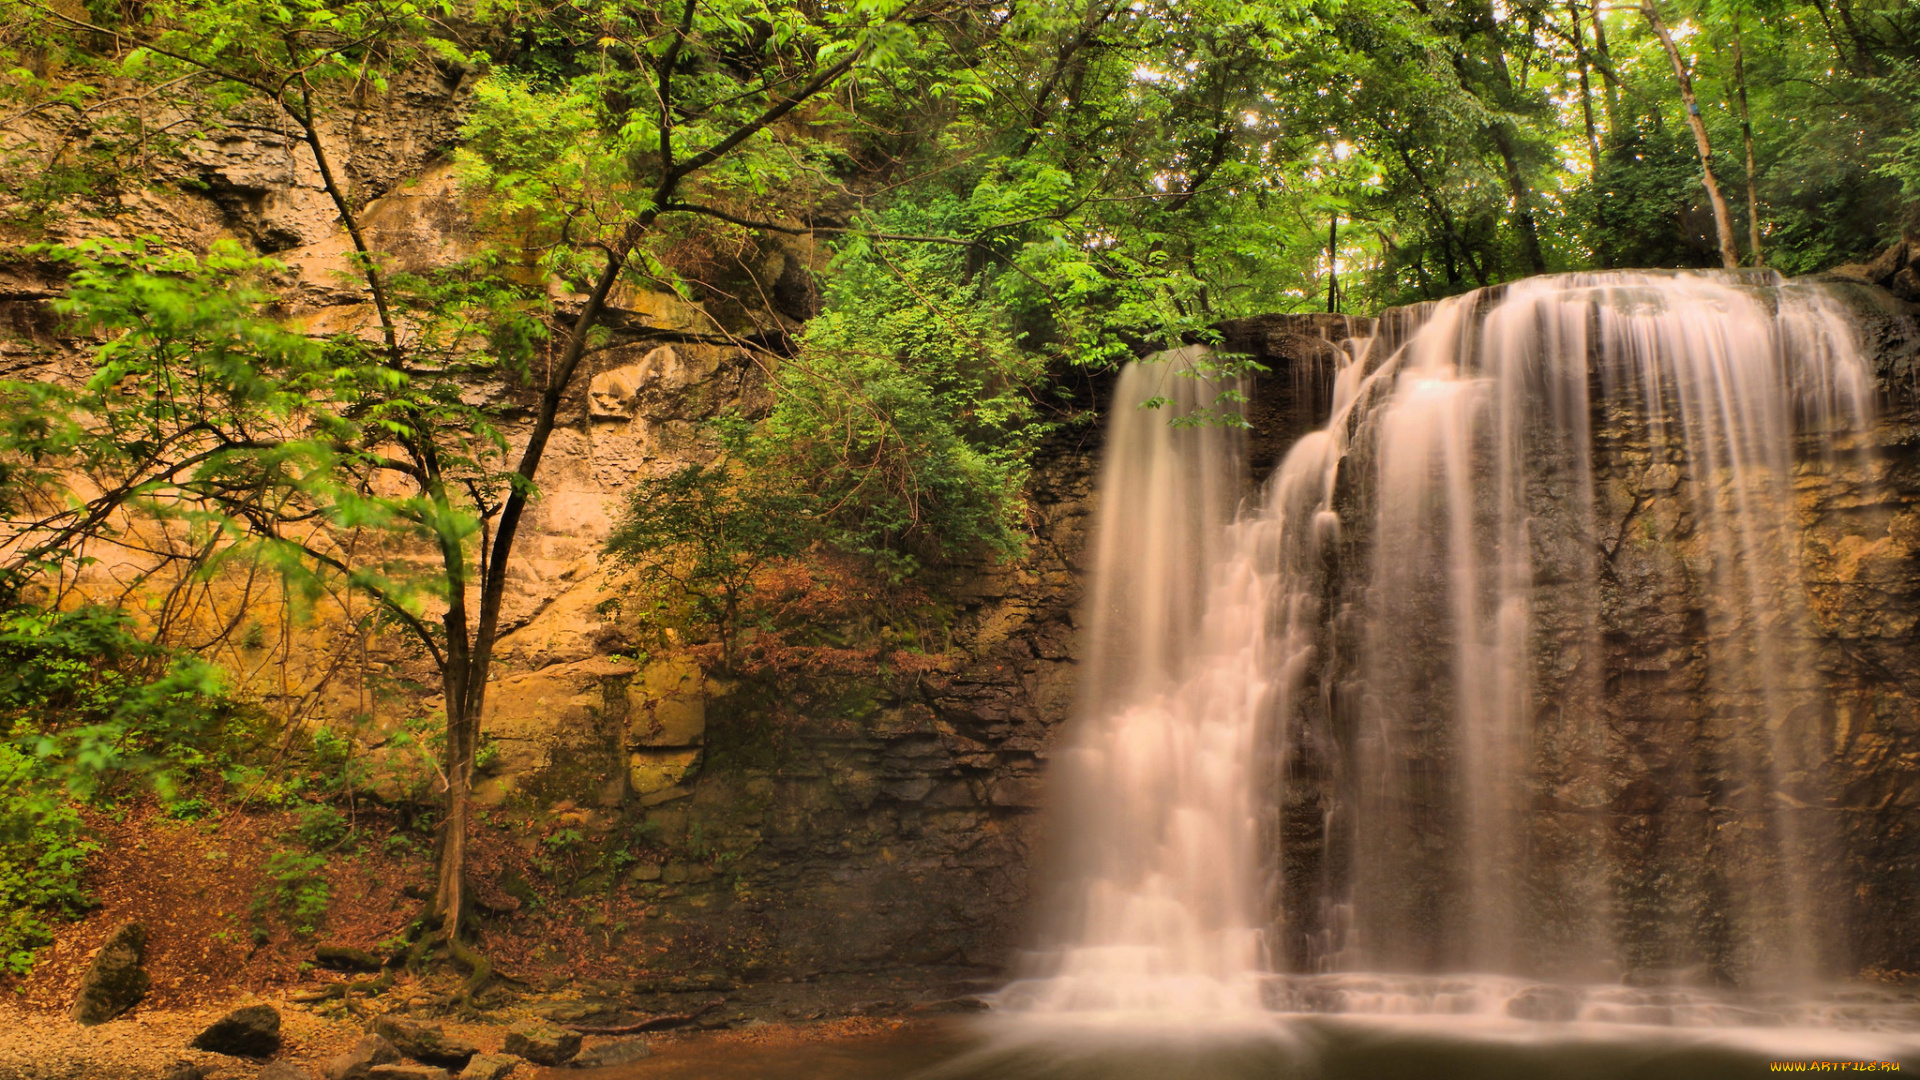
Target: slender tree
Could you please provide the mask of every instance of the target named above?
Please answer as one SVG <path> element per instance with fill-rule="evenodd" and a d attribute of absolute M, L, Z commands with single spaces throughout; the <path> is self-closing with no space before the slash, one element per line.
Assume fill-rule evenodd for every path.
<path fill-rule="evenodd" d="M 1765 266 L 1762 240 L 1762 224 L 1758 191 L 1758 172 L 1755 162 L 1753 128 L 1751 120 L 1744 64 L 1743 41 L 1739 14 L 1733 15 L 1732 67 L 1733 79 L 1740 116 L 1745 162 L 1745 177 L 1750 253 L 1754 266 Z"/>
<path fill-rule="evenodd" d="M 1590 8 L 1591 23 L 1594 35 L 1593 61 L 1601 72 L 1605 87 L 1604 105 L 1607 133 L 1611 137 L 1620 132 L 1620 80 L 1615 70 L 1607 37 L 1602 5 L 1599 0 L 1594 0 Z"/>
<path fill-rule="evenodd" d="M 1590 171 L 1597 174 L 1599 168 L 1600 144 L 1594 113 L 1587 52 L 1584 45 L 1581 14 L 1578 0 L 1568 0 L 1569 28 L 1575 51 L 1575 63 L 1577 68 L 1582 112 Z"/>
<path fill-rule="evenodd" d="M 1328 238 L 1328 287 L 1326 305 L 1327 313 L 1337 312 L 1338 282 L 1338 244 L 1339 214 L 1337 210 L 1330 218 Z"/>
<path fill-rule="evenodd" d="M 1695 142 L 1702 170 L 1702 181 L 1711 203 L 1723 266 L 1730 269 L 1738 267 L 1740 261 L 1728 206 L 1712 167 L 1710 138 L 1700 112 L 1691 74 L 1653 0 L 1643 0 L 1640 10 L 1662 45 L 1669 60 Z"/>
<path fill-rule="evenodd" d="M 1478 56 L 1465 39 L 1453 56 L 1463 84 L 1485 99 L 1489 107 L 1486 129 L 1500 158 L 1526 265 L 1531 272 L 1539 275 L 1547 270 L 1535 209 L 1535 194 L 1523 168 L 1520 130 L 1509 111 L 1525 88 L 1516 85 L 1507 57 L 1499 19 L 1488 0 L 1463 0 L 1458 6 L 1461 24 L 1468 38 L 1480 37 Z"/>

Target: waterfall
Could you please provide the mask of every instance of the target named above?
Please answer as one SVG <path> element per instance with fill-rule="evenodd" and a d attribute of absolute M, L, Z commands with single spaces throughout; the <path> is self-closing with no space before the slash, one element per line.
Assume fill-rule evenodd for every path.
<path fill-rule="evenodd" d="M 1819 779 L 1797 764 L 1817 757 L 1819 699 L 1798 542 L 1795 474 L 1866 430 L 1873 386 L 1843 309 L 1818 288 L 1726 276 L 1605 274 L 1538 279 L 1436 305 L 1404 339 L 1375 343 L 1362 386 L 1331 426 L 1347 431 L 1351 491 L 1341 492 L 1324 457 L 1284 464 L 1323 478 L 1321 506 L 1357 523 L 1351 582 L 1342 590 L 1350 620 L 1319 675 L 1340 693 L 1329 727 L 1348 738 L 1347 849 L 1346 931 L 1322 962 L 1333 970 L 1478 971 L 1557 979 L 1669 981 L 1740 987 L 1802 987 L 1833 971 L 1834 943 L 1823 940 L 1811 894 L 1815 878 L 1837 866 L 1837 851 L 1821 833 Z M 1281 521 L 1282 546 L 1315 542 Z"/>
<path fill-rule="evenodd" d="M 1333 375 L 1327 426 L 1299 439 L 1261 490 L 1244 497 L 1238 430 L 1168 423 L 1234 388 L 1196 375 L 1190 350 L 1129 367 L 1117 386 L 1100 484 L 1080 710 L 1056 766 L 1058 857 L 1045 936 L 999 1004 L 1017 1015 L 1218 1016 L 1277 1010 L 1491 1010 L 1534 1019 L 1637 1017 L 1643 987 L 1798 993 L 1844 972 L 1844 945 L 1826 911 L 1839 858 L 1820 765 L 1824 700 L 1801 556 L 1800 508 L 1833 469 L 1865 470 L 1875 386 L 1842 306 L 1825 291 L 1765 274 L 1620 273 L 1544 277 L 1387 314 Z"/>
<path fill-rule="evenodd" d="M 1256 894 L 1258 728 L 1269 711 L 1264 626 L 1270 598 L 1245 530 L 1233 523 L 1243 470 L 1242 432 L 1216 423 L 1181 423 L 1214 406 L 1230 386 L 1195 369 L 1196 352 L 1183 350 L 1126 369 L 1116 386 L 1102 471 L 1087 615 L 1086 673 L 1072 740 L 1056 759 L 1053 781 L 1060 792 L 1061 884 L 1049 914 L 1048 939 L 1002 1001 L 1016 1010 L 1052 1014 L 1119 1013 L 1189 1021 L 1260 1010 L 1261 939 Z"/>

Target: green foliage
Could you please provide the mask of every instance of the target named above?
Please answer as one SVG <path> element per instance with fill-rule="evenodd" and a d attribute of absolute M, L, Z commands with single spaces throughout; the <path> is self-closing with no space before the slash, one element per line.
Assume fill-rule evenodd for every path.
<path fill-rule="evenodd" d="M 113 533 L 114 514 L 131 509 L 174 524 L 203 552 L 194 573 L 246 563 L 276 571 L 296 598 L 317 600 L 332 581 L 369 592 L 379 599 L 381 615 L 437 643 L 434 625 L 417 617 L 422 605 L 447 592 L 450 572 L 463 575 L 480 530 L 481 509 L 460 491 L 501 481 L 506 442 L 492 420 L 497 406 L 467 402 L 462 388 L 473 378 L 518 377 L 544 332 L 540 294 L 488 275 L 483 259 L 429 279 L 397 275 L 388 282 L 390 299 L 415 316 L 409 326 L 411 356 L 428 369 L 418 379 L 356 333 L 317 340 L 277 319 L 265 283 L 283 268 L 222 241 L 200 256 L 135 240 L 37 248 L 35 253 L 68 269 L 69 290 L 55 306 L 76 325 L 101 337 L 89 380 L 77 387 L 37 382 L 0 382 L 0 459 L 16 464 L 0 473 L 0 502 L 29 512 L 0 574 L 19 580 L 80 557 L 85 543 Z M 296 524 L 318 520 L 344 535 L 358 530 L 437 547 L 448 561 L 437 567 L 396 558 L 350 561 Z M 431 455 L 396 461 L 395 447 L 413 437 L 431 442 Z M 70 496 L 77 477 L 102 494 L 85 500 Z M 404 484 L 378 482 L 397 474 Z"/>
<path fill-rule="evenodd" d="M 689 5 L 673 0 L 625 0 L 603 4 L 500 4 L 489 11 L 514 45 L 469 53 L 465 60 L 489 73 L 477 86 L 460 156 L 464 175 L 495 223 L 541 253 L 542 268 L 584 285 L 604 266 L 604 248 L 637 241 L 641 274 L 693 296 L 704 290 L 686 280 L 674 250 L 691 237 L 687 227 L 667 225 L 629 236 L 627 222 L 705 212 L 687 206 L 806 204 L 833 184 L 827 168 L 845 156 L 836 146 L 832 106 L 819 124 L 770 124 L 764 120 L 811 80 L 856 67 L 878 75 L 912 62 L 921 41 L 938 37 L 930 27 L 914 28 L 895 0 L 824 6 L 780 0 L 725 0 Z"/>
<path fill-rule="evenodd" d="M 263 868 L 265 877 L 252 903 L 253 936 L 259 943 L 270 939 L 274 920 L 282 921 L 296 936 L 311 937 L 323 924 L 332 901 L 331 886 L 326 876 L 328 855 L 346 842 L 351 827 L 345 815 L 329 803 L 301 801 L 293 804 L 293 826 L 283 838 L 299 845 L 270 854 Z"/>
<path fill-rule="evenodd" d="M 0 913 L 0 968 L 15 976 L 29 971 L 40 948 L 52 941 L 52 922 L 81 916 L 92 904 L 79 884 L 86 857 L 98 849 L 98 843 L 85 837 L 77 809 L 70 800 L 48 800 L 35 788 L 44 771 L 41 764 L 9 743 L 0 743 Z"/>
<path fill-rule="evenodd" d="M 642 480 L 630 493 L 605 547 L 617 566 L 635 571 L 640 587 L 658 597 L 668 588 L 693 600 L 700 617 L 715 627 L 728 654 L 738 633 L 742 606 L 752 592 L 754 573 L 769 559 L 794 553 L 808 529 L 809 502 L 793 491 L 784 489 L 766 472 L 748 468 L 731 470 L 724 464 L 690 464 L 661 477 Z"/>
<path fill-rule="evenodd" d="M 266 879 L 252 906 L 255 941 L 265 941 L 271 936 L 270 920 L 276 917 L 283 920 L 295 934 L 305 937 L 315 935 L 323 923 L 331 905 L 331 886 L 325 876 L 326 860 L 323 855 L 311 852 L 288 850 L 273 853 L 264 864 Z"/>
<path fill-rule="evenodd" d="M 1583 239 L 1593 252 L 1594 263 L 1603 268 L 1666 267 L 1711 267 L 1719 265 L 1713 222 L 1699 178 L 1698 161 L 1691 146 L 1681 143 L 1676 133 L 1655 133 L 1649 137 L 1616 144 L 1602 158 L 1599 172 L 1571 200 L 1574 212 L 1584 219 Z"/>
<path fill-rule="evenodd" d="M 227 711 L 217 670 L 205 662 L 151 645 L 138 636 L 126 614 L 97 606 L 54 611 L 18 605 L 0 611 L 0 720 L 7 734 L 0 741 L 0 912 L 0 964 L 15 974 L 29 969 L 37 949 L 52 940 L 51 923 L 79 915 L 90 905 L 79 883 L 85 859 L 98 846 L 84 832 L 79 807 L 129 793 L 135 781 L 155 788 L 176 817 L 192 817 L 198 800 L 177 794 L 197 770 L 206 767 Z"/>
<path fill-rule="evenodd" d="M 93 605 L 59 612 L 22 606 L 0 611 L 0 711 L 9 725 L 9 743 L 46 768 L 68 795 L 88 799 L 126 775 L 144 775 L 166 794 L 179 786 L 182 767 L 204 763 L 195 751 L 204 745 L 220 715 L 221 672 L 198 658 L 176 655 L 138 637 L 127 614 Z"/>
<path fill-rule="evenodd" d="M 190 495 L 293 482 L 324 469 L 331 455 L 323 444 L 308 439 L 283 442 L 270 438 L 306 411 L 306 395 L 326 387 L 329 365 L 317 344 L 259 317 L 268 299 L 261 280 L 279 267 L 222 242 L 204 256 L 168 252 L 138 240 L 128 244 L 97 242 L 35 249 L 38 255 L 68 269 L 69 292 L 54 305 L 80 328 L 102 337 L 88 380 L 77 386 L 40 382 L 0 381 L 0 457 L 12 464 L 0 477 L 0 503 L 15 511 L 17 539 L 2 569 L 13 579 L 77 557 L 75 537 L 99 530 L 114 508 L 135 505 L 204 526 L 205 516 L 182 501 Z M 90 501 L 65 494 L 76 476 L 89 479 L 104 494 Z"/>
<path fill-rule="evenodd" d="M 336 808 L 326 803 L 308 803 L 299 807 L 296 813 L 295 838 L 312 851 L 318 852 L 338 847 L 348 835 L 349 825 L 346 816 Z"/>
<path fill-rule="evenodd" d="M 492 773 L 499 765 L 502 755 L 502 750 L 498 741 L 489 735 L 483 734 L 475 754 L 475 770 L 482 773 Z"/>
<path fill-rule="evenodd" d="M 654 592 L 667 585 L 692 600 L 701 619 L 716 627 L 730 654 L 756 573 L 772 559 L 797 555 L 816 543 L 860 558 L 897 581 L 926 563 L 985 556 L 1014 557 L 1024 551 L 1026 463 L 1044 426 L 1035 400 L 1044 377 L 1044 357 L 1018 346 L 1008 311 L 986 275 L 970 274 L 965 244 L 904 244 L 858 239 L 840 251 L 820 315 L 808 325 L 797 354 L 775 369 L 773 411 L 762 423 L 722 425 L 723 463 L 687 466 L 634 487 L 606 549 Z M 930 206 L 902 205 L 874 219 L 875 232 L 957 237 L 964 232 L 969 211 L 947 198 Z"/>
<path fill-rule="evenodd" d="M 776 370 L 775 405 L 752 450 L 812 495 L 826 543 L 875 561 L 893 577 L 908 575 L 921 560 L 992 554 L 1011 557 L 1023 551 L 1026 468 L 1034 443 L 1043 430 L 1035 404 L 1044 371 L 1044 357 L 1019 347 L 1008 312 L 986 275 L 969 275 L 965 248 L 936 244 L 897 244 L 855 240 L 841 252 L 825 296 L 824 312 L 807 326 L 798 357 Z M 902 205 L 875 219 L 876 232 L 962 236 L 974 220 L 970 210 L 942 199 L 925 205 Z"/>

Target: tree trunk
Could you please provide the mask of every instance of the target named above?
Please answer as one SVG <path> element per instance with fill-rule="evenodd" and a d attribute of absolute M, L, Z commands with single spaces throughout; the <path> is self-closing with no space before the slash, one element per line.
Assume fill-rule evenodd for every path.
<path fill-rule="evenodd" d="M 1450 210 L 1441 196 L 1428 181 L 1425 175 L 1403 144 L 1389 139 L 1408 170 L 1418 183 L 1433 215 L 1441 224 L 1443 231 L 1443 253 L 1451 286 L 1457 287 L 1461 283 L 1455 261 L 1455 249 L 1473 273 L 1477 282 L 1483 287 L 1489 283 L 1484 267 L 1475 259 Z"/>
<path fill-rule="evenodd" d="M 472 762 L 474 755 L 465 747 L 470 740 L 463 736 L 458 750 L 450 743 L 446 757 L 446 776 L 448 787 L 446 802 L 446 818 L 442 826 L 442 838 L 435 903 L 435 911 L 450 942 L 457 941 L 462 931 L 462 915 L 466 902 L 464 879 L 469 829 Z M 464 716 L 457 721 L 449 715 L 449 732 L 471 730 Z"/>
<path fill-rule="evenodd" d="M 1830 19 L 1827 7 L 1823 0 L 1813 0 L 1813 5 L 1820 18 L 1835 55 L 1845 61 L 1849 56 L 1849 51 L 1842 42 Z M 1850 70 L 1858 76 L 1857 64 L 1849 64 Z"/>
<path fill-rule="evenodd" d="M 1335 212 L 1331 218 L 1329 236 L 1329 272 L 1326 312 L 1334 314 L 1337 310 L 1337 254 L 1339 213 Z"/>
<path fill-rule="evenodd" d="M 1697 102 L 1691 77 L 1666 25 L 1650 0 L 1641 5 L 1641 11 L 1659 38 L 1669 58 L 1695 140 L 1703 171 L 1703 183 L 1707 191 L 1714 214 L 1717 236 L 1724 268 L 1738 268 L 1739 257 L 1730 218 L 1729 209 L 1711 165 L 1711 145 Z"/>
<path fill-rule="evenodd" d="M 473 969 L 469 993 L 488 976 L 489 965 L 460 942 L 472 773 L 492 656 L 500 633 L 500 620 L 515 541 L 563 400 L 587 352 L 590 336 L 606 309 L 611 292 L 634 251 L 663 210 L 671 204 L 682 180 L 728 155 L 743 142 L 814 97 L 852 69 L 865 56 L 865 46 L 855 48 L 790 94 L 702 151 L 680 161 L 673 156 L 670 80 L 678 50 L 689 29 L 696 0 L 687 0 L 677 37 L 657 67 L 662 172 L 651 203 L 630 221 L 614 244 L 603 247 L 607 259 L 570 330 L 566 346 L 543 388 L 527 442 L 514 469 L 518 479 L 503 502 L 487 556 L 481 560 L 477 618 L 469 622 L 467 589 L 471 583 L 459 540 L 442 540 L 442 553 L 449 589 L 449 608 L 444 618 L 447 640 L 443 678 L 448 722 L 447 769 L 447 818 L 443 828 L 435 912 L 441 917 L 449 952 Z"/>
<path fill-rule="evenodd" d="M 439 539 L 449 593 L 448 611 L 441 617 L 446 633 L 446 651 L 442 674 L 446 728 L 443 767 L 446 784 L 446 816 L 441 825 L 440 847 L 433 909 L 451 949 L 457 948 L 465 905 L 464 874 L 466 861 L 473 734 L 479 718 L 471 706 L 475 664 L 468 633 L 466 560 L 460 539 L 444 536 Z"/>
<path fill-rule="evenodd" d="M 1523 254 L 1532 273 L 1543 274 L 1547 271 L 1532 205 L 1532 193 L 1520 165 L 1514 137 L 1516 127 L 1503 115 L 1489 121 L 1490 132 L 1503 162 L 1506 182 L 1515 210 L 1515 222 L 1521 235 Z M 1486 0 L 1474 0 L 1467 8 L 1469 26 L 1486 37 L 1488 66 L 1493 70 L 1496 93 L 1491 103 L 1495 111 L 1505 113 L 1514 90 L 1514 82 L 1500 38 L 1498 21 L 1491 3 Z M 1455 54 L 1455 65 L 1466 85 L 1471 75 L 1465 51 Z"/>
<path fill-rule="evenodd" d="M 1533 274 L 1543 274 L 1547 271 L 1531 201 L 1531 191 L 1520 168 L 1509 122 L 1503 119 L 1493 121 L 1492 132 L 1496 146 L 1503 160 L 1508 188 L 1515 205 L 1516 220 L 1521 236 L 1523 253 Z"/>
<path fill-rule="evenodd" d="M 1580 96 L 1591 175 L 1597 175 L 1599 167 L 1600 147 L 1595 121 L 1591 90 L 1589 67 L 1586 58 L 1578 0 L 1568 0 L 1571 29 L 1574 40 L 1580 91 Z"/>
<path fill-rule="evenodd" d="M 1834 0 L 1834 9 L 1839 13 L 1842 24 L 1854 46 L 1854 70 L 1865 77 L 1879 74 L 1872 44 L 1861 31 L 1855 18 L 1850 0 Z"/>
<path fill-rule="evenodd" d="M 1733 62 L 1734 79 L 1739 107 L 1744 147 L 1750 252 L 1753 266 L 1764 266 L 1760 209 L 1757 194 L 1757 181 L 1752 128 L 1744 68 L 1742 41 L 1738 18 L 1734 21 Z"/>
<path fill-rule="evenodd" d="M 1620 92 L 1606 36 L 1600 3 L 1595 0 L 1591 7 L 1591 21 L 1594 32 L 1594 55 L 1600 63 L 1605 87 L 1604 107 L 1608 139 L 1614 138 L 1620 130 L 1619 119 Z"/>

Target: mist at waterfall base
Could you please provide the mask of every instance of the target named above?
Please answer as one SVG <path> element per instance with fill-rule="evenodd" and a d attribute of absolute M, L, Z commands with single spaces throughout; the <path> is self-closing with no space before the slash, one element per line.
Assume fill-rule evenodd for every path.
<path fill-rule="evenodd" d="M 1116 389 L 1099 488 L 1080 709 L 1053 767 L 1055 841 L 1041 941 L 980 1026 L 985 1045 L 927 1076 L 1019 1078 L 1750 1075 L 1779 1060 L 1920 1062 L 1920 1007 L 1908 993 L 1858 981 L 1841 927 L 1845 882 L 1821 764 L 1825 688 L 1817 670 L 1797 506 L 1834 473 L 1871 477 L 1875 385 L 1843 306 L 1823 288 L 1756 274 L 1615 274 L 1544 277 L 1391 314 L 1332 371 L 1290 376 L 1331 390 L 1324 429 L 1303 436 L 1257 492 L 1247 493 L 1242 432 L 1179 418 L 1225 409 L 1246 390 L 1192 349 L 1130 367 Z M 1683 628 L 1657 642 L 1627 632 L 1664 621 Z M 1858 498 L 1861 528 L 1873 527 L 1874 499 Z"/>

